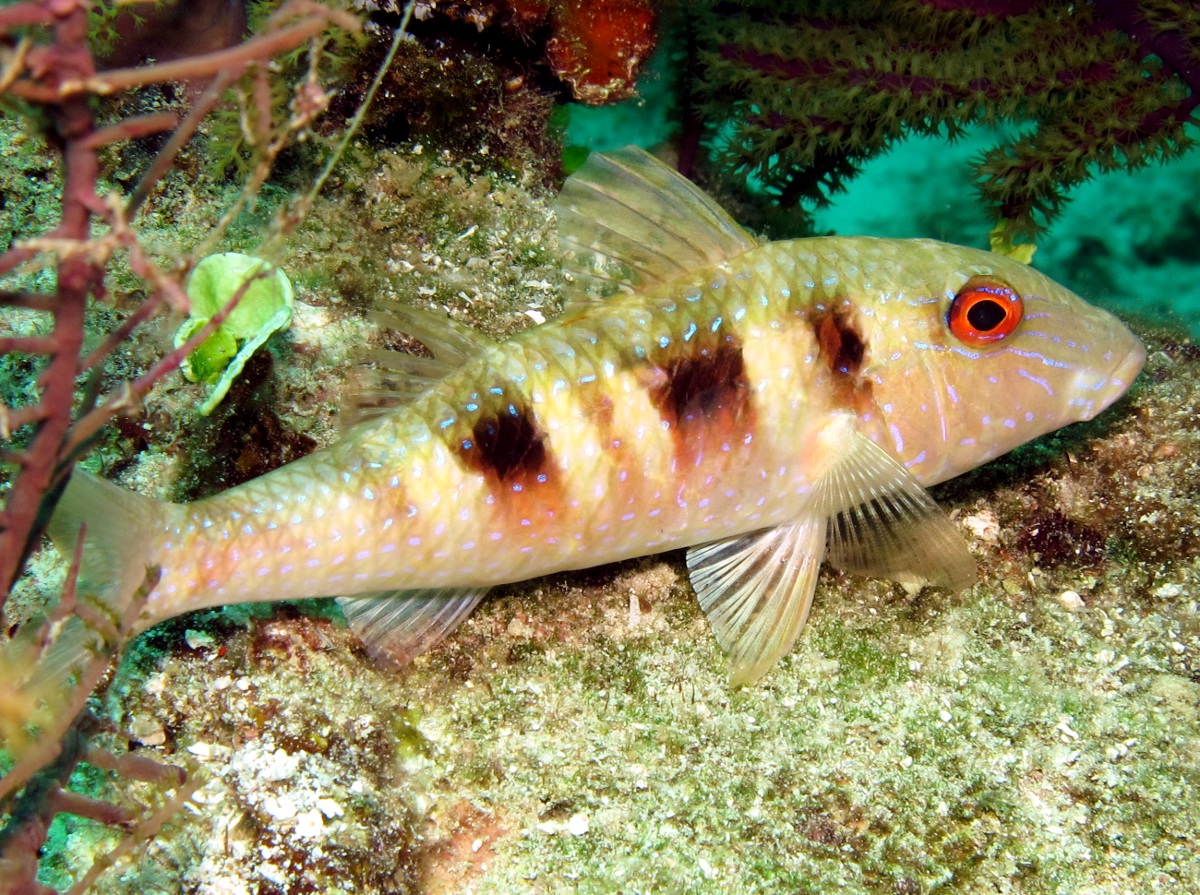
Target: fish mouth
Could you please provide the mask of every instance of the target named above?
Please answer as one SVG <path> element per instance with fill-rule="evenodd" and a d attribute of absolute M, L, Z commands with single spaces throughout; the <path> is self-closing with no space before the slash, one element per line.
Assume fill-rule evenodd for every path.
<path fill-rule="evenodd" d="M 1139 341 L 1130 350 L 1110 375 L 1110 381 L 1124 392 L 1128 389 L 1144 367 L 1147 357 L 1145 347 Z"/>
<path fill-rule="evenodd" d="M 1126 393 L 1144 366 L 1147 358 L 1145 347 L 1137 340 L 1125 355 L 1110 372 L 1105 387 L 1104 398 L 1100 405 L 1100 410 L 1105 409 Z"/>

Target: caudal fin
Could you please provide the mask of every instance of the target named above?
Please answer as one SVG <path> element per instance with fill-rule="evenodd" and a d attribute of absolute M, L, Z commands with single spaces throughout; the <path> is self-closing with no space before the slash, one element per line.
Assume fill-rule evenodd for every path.
<path fill-rule="evenodd" d="M 138 609 L 132 604 L 145 597 L 146 590 L 140 588 L 152 563 L 152 533 L 161 526 L 163 513 L 171 506 L 120 487 L 77 468 L 71 478 L 48 525 L 48 533 L 57 550 L 70 561 L 82 543 L 80 569 L 74 586 L 79 611 L 56 625 L 53 638 L 39 659 L 38 679 L 66 679 L 91 662 L 98 652 L 119 649 L 122 644 L 111 641 L 128 633 Z"/>
<path fill-rule="evenodd" d="M 160 525 L 165 504 L 126 489 L 76 468 L 48 525 L 48 533 L 56 548 L 67 558 L 73 556 L 80 538 L 83 534 L 83 553 L 80 580 L 90 587 L 107 591 L 119 583 L 135 585 L 144 575 L 144 564 L 147 559 L 147 535 Z"/>

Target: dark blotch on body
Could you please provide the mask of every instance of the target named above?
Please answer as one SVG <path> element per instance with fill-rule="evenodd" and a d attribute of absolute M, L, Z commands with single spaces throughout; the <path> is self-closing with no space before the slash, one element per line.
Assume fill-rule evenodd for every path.
<path fill-rule="evenodd" d="M 495 413 L 486 413 L 475 422 L 471 438 L 461 441 L 460 452 L 466 465 L 486 475 L 493 476 L 502 482 L 530 479 L 546 471 L 548 456 L 543 433 L 530 410 L 511 404 Z"/>
<path fill-rule="evenodd" d="M 666 377 L 663 383 L 652 390 L 652 400 L 671 425 L 680 425 L 710 417 L 723 409 L 733 409 L 743 405 L 749 392 L 749 383 L 745 374 L 744 359 L 740 344 L 730 338 L 713 348 L 703 348 L 695 355 L 676 358 L 666 362 L 663 367 Z"/>
<path fill-rule="evenodd" d="M 813 328 L 822 356 L 828 365 L 831 372 L 835 377 L 858 377 L 865 354 L 865 346 L 849 315 L 837 312 L 823 314 L 813 320 Z"/>
<path fill-rule="evenodd" d="M 821 359 L 829 371 L 832 400 L 835 405 L 860 414 L 878 412 L 873 401 L 871 379 L 861 374 L 867 361 L 867 347 L 856 324 L 853 310 L 843 307 L 835 310 L 815 313 L 809 320 Z"/>
<path fill-rule="evenodd" d="M 679 462 L 685 466 L 696 466 L 706 454 L 706 447 L 738 440 L 753 425 L 748 416 L 751 388 L 746 372 L 741 342 L 729 334 L 712 346 L 697 346 L 694 353 L 665 359 L 659 362 L 660 375 L 650 390 L 650 398 L 673 432 Z"/>

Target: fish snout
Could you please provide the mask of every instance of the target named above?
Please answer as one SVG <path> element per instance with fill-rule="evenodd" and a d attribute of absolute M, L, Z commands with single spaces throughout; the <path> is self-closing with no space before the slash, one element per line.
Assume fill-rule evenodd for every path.
<path fill-rule="evenodd" d="M 1123 359 L 1114 370 L 1109 378 L 1115 383 L 1123 383 L 1122 391 L 1128 389 L 1144 367 L 1147 357 L 1144 345 L 1139 341 L 1135 339 L 1134 343 Z"/>
<path fill-rule="evenodd" d="M 1127 392 L 1145 364 L 1147 356 L 1144 346 L 1133 334 L 1129 333 L 1129 345 L 1115 365 L 1106 373 L 1101 373 L 1101 378 L 1096 388 L 1096 395 L 1088 408 L 1089 412 L 1082 418 L 1090 419 L 1109 407 Z"/>

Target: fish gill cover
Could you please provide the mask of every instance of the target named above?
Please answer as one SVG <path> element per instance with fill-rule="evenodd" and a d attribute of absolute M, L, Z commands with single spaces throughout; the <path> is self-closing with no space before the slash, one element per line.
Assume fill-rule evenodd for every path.
<path fill-rule="evenodd" d="M 93 768 L 71 747 L 39 777 L 58 814 L 41 860 L 40 881 L 65 890 L 114 845 L 133 850 L 134 865 L 100 877 L 95 891 L 614 891 L 955 891 L 1106 892 L 1200 885 L 1196 853 L 1197 619 L 1196 349 L 1184 336 L 1142 324 L 1150 365 L 1129 399 L 1101 420 L 1044 439 L 936 492 L 981 562 L 982 583 L 961 597 L 930 591 L 911 599 L 887 583 L 826 574 L 813 623 L 781 670 L 757 690 L 731 692 L 678 557 L 655 558 L 508 587 L 437 649 L 398 675 L 368 659 L 326 606 L 199 613 L 136 640 L 114 682 L 92 702 L 94 722 L 83 728 Z M 374 120 L 278 258 L 297 284 L 297 318 L 286 339 L 255 358 L 209 423 L 195 420 L 203 389 L 170 377 L 101 433 L 89 465 L 143 492 L 182 499 L 216 492 L 335 438 L 342 377 L 357 346 L 409 346 L 365 317 L 379 294 L 435 308 L 502 336 L 557 313 L 563 280 L 549 217 L 554 137 L 543 130 L 557 86 L 544 73 L 535 42 L 527 66 L 431 3 L 412 47 L 434 78 L 410 80 L 387 117 Z M 1101 200 L 1063 235 L 1095 272 L 1081 293 L 1102 300 L 1114 289 L 1162 303 L 1194 277 L 1189 169 L 1174 167 L 1147 182 L 1103 181 Z M 191 251 L 244 189 L 215 175 L 218 137 L 200 134 L 136 218 L 162 265 Z M 60 216 L 56 154 L 5 107 L 5 210 L 13 238 L 30 239 L 22 220 L 50 227 Z M 253 252 L 275 210 L 312 180 L 336 127 L 280 155 L 284 165 L 216 248 Z M 33 444 L 32 411 L 50 371 L 35 342 L 6 343 L 3 358 L 14 452 Z M 176 321 L 139 319 L 95 381 L 114 388 L 155 368 Z M 93 346 L 131 317 L 145 288 L 116 253 L 106 283 L 109 300 L 92 302 L 86 321 Z M 13 620 L 57 594 L 65 569 L 49 550 L 36 549 L 6 609 Z M 132 192 L 158 146 L 145 140 L 105 148 L 102 187 Z M 186 761 L 199 792 L 173 825 L 127 824 L 156 797 L 166 814 L 191 792 L 161 768 Z M 48 302 L 10 300 L 4 318 L 12 339 L 44 335 Z M 6 746 L 58 725 L 21 700 L 6 700 Z M 118 100 L 112 122 L 151 109 L 189 109 L 187 95 L 164 91 Z M 33 839 L 8 839 L 5 870 L 30 879 L 39 858 Z M 27 265 L 6 291 L 59 296 L 52 271 Z M 299 54 L 273 119 L 286 124 L 312 49 Z M 257 73 L 229 98 L 254 110 L 264 93 Z M 965 15 L 1020 15 L 1032 4 L 970 5 Z M 465 123 L 456 141 L 434 131 L 444 110 Z M 322 83 L 352 101 L 353 67 Z M 253 171 L 266 134 L 251 127 L 243 146 Z M 917 178 L 901 208 L 920 209 L 930 183 Z M 117 804 L 121 811 L 57 794 L 73 788 Z M 254 116 L 234 114 L 213 125 L 224 136 Z M 1149 194 L 1171 224 L 1138 207 L 1137 193 Z M 23 468 L 11 468 L 5 493 L 9 514 Z M 29 814 L 5 815 L 7 828 L 29 832 Z M 154 766 L 106 760 L 104 753 L 152 758 Z M 22 669 L 21 654 L 5 646 L 6 668 Z M 35 737 L 34 758 L 59 742 Z"/>

